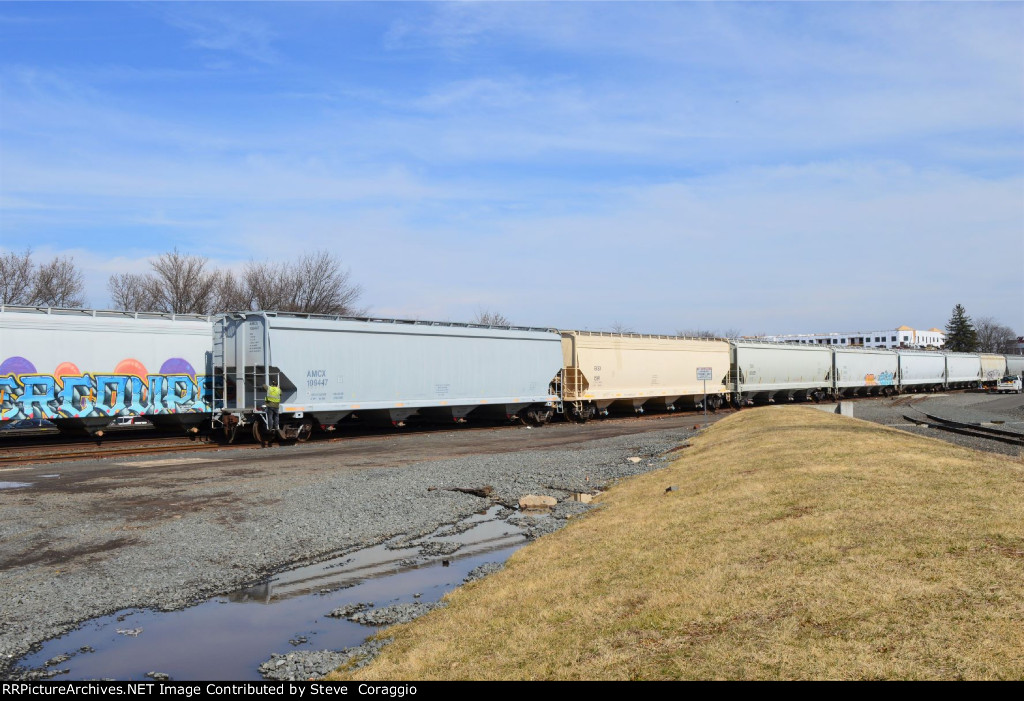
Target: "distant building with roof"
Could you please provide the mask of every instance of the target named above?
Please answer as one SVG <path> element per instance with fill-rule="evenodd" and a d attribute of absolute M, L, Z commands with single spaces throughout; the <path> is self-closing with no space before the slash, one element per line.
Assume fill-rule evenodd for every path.
<path fill-rule="evenodd" d="M 939 348 L 944 345 L 946 336 L 944 332 L 937 328 L 918 330 L 905 325 L 892 329 L 868 331 L 832 332 L 816 334 L 786 334 L 763 336 L 765 340 L 790 343 L 820 345 L 835 345 L 870 348 Z"/>

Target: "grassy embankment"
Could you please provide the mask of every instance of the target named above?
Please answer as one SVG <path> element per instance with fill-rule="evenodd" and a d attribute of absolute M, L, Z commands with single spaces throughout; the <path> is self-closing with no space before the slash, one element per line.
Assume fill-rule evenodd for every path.
<path fill-rule="evenodd" d="M 712 426 L 668 468 L 621 483 L 600 498 L 603 508 L 515 553 L 503 571 L 449 594 L 449 607 L 386 633 L 397 638 L 373 664 L 353 674 L 360 679 L 661 679 L 760 678 L 1024 678 L 1024 461 L 983 453 L 806 408 L 769 408 L 742 412 Z"/>

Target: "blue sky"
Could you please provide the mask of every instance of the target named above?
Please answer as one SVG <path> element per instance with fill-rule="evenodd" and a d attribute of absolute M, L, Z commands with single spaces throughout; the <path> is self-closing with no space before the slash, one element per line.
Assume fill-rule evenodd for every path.
<path fill-rule="evenodd" d="M 86 273 L 89 304 L 107 307 L 106 280 L 114 272 L 145 271 L 149 258 L 173 247 L 208 256 L 217 267 L 239 268 L 249 259 L 285 259 L 324 247 L 343 256 L 374 315 L 467 321 L 482 307 L 499 311 L 518 324 L 601 329 L 617 324 L 657 334 L 697 328 L 779 333 L 943 325 L 958 302 L 974 317 L 989 316 L 1024 332 L 1024 3 L 11 3 L 0 3 L 0 249 L 73 255 Z"/>

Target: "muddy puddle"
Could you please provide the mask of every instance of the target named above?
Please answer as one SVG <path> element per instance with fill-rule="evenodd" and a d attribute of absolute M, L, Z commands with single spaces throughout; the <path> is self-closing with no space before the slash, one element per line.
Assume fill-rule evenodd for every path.
<path fill-rule="evenodd" d="M 32 483 L 18 482 L 4 481 L 0 481 L 0 490 L 5 489 L 14 489 L 27 487 L 32 485 Z"/>
<path fill-rule="evenodd" d="M 344 605 L 371 601 L 375 609 L 400 603 L 431 603 L 461 584 L 470 572 L 484 563 L 502 563 L 526 541 L 523 529 L 503 519 L 510 511 L 495 507 L 420 538 L 402 537 L 324 562 L 279 573 L 264 583 L 181 610 L 166 612 L 131 609 L 85 622 L 78 629 L 43 644 L 39 650 L 22 658 L 15 667 L 40 671 L 53 680 L 117 679 L 147 681 L 150 673 L 168 674 L 171 680 L 261 680 L 258 667 L 273 654 L 302 650 L 338 650 L 360 644 L 380 628 L 327 615 Z"/>

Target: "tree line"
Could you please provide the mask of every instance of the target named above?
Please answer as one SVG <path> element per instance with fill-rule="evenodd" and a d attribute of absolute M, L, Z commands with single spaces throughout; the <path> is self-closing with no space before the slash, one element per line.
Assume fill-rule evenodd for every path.
<path fill-rule="evenodd" d="M 149 261 L 149 271 L 118 273 L 110 276 L 107 286 L 112 308 L 126 311 L 207 314 L 223 311 L 268 310 L 358 316 L 366 313 L 366 309 L 357 305 L 364 290 L 355 284 L 337 256 L 324 250 L 304 254 L 291 261 L 279 262 L 249 260 L 239 273 L 214 268 L 206 257 L 181 252 L 176 248 Z M 0 255 L 0 304 L 73 308 L 85 305 L 84 276 L 70 256 L 58 256 L 38 264 L 33 260 L 31 248 L 20 253 L 12 251 Z M 963 352 L 1014 353 L 1017 336 L 1013 330 L 990 317 L 981 317 L 974 322 L 961 304 L 957 304 L 946 327 L 945 350 Z M 509 320 L 499 312 L 483 309 L 477 311 L 474 323 L 492 325 L 510 325 Z M 738 331 L 729 328 L 722 333 L 705 329 L 678 330 L 677 335 L 703 337 L 737 337 Z M 613 332 L 633 333 L 626 325 L 615 322 Z"/>
<path fill-rule="evenodd" d="M 116 273 L 110 276 L 107 285 L 111 308 L 125 311 L 206 314 L 224 311 L 269 310 L 358 316 L 367 312 L 358 304 L 363 291 L 336 255 L 322 250 L 301 255 L 295 260 L 279 262 L 249 260 L 239 273 L 216 269 L 206 257 L 181 252 L 176 248 L 151 260 L 148 271 Z M 81 307 L 84 303 L 84 276 L 69 256 L 59 257 L 42 264 L 33 263 L 30 249 L 20 253 L 9 252 L 0 257 L 0 304 L 36 306 Z"/>
<path fill-rule="evenodd" d="M 81 307 L 84 303 L 84 276 L 69 256 L 58 256 L 49 261 L 36 264 L 32 257 L 31 249 L 27 249 L 21 253 L 9 252 L 0 257 L 0 304 L 55 307 Z"/>
<path fill-rule="evenodd" d="M 336 256 L 326 251 L 308 253 L 288 262 L 248 261 L 239 274 L 213 268 L 205 257 L 180 252 L 175 249 L 152 259 L 148 273 L 121 273 L 110 276 L 108 285 L 112 306 L 127 311 L 155 311 L 206 314 L 222 311 L 266 310 L 345 315 L 360 315 L 366 311 L 357 304 L 363 289 L 352 282 L 350 273 Z"/>

